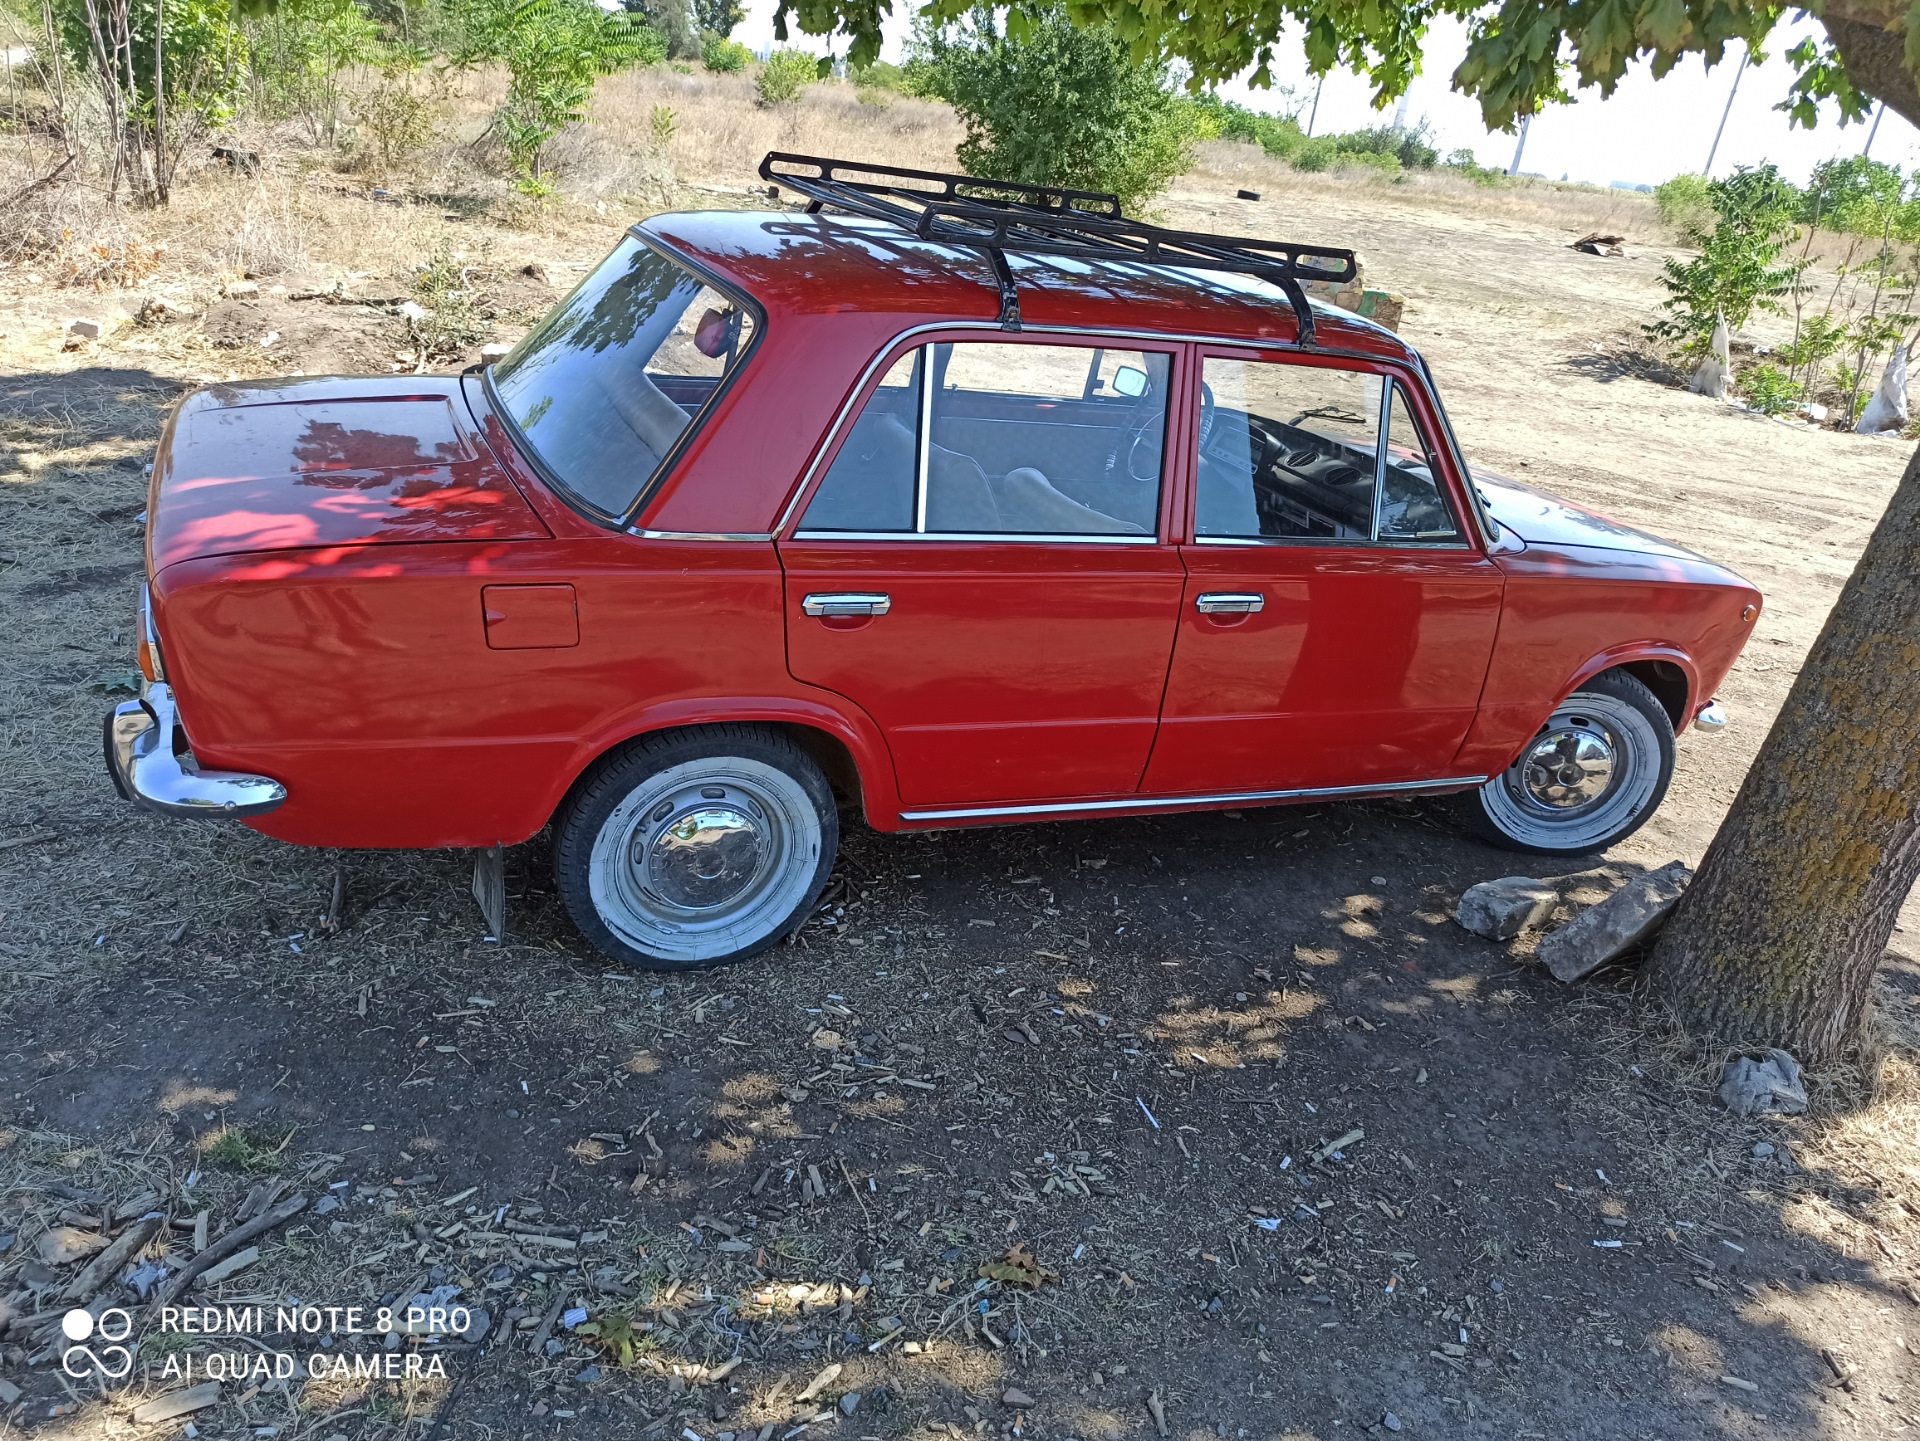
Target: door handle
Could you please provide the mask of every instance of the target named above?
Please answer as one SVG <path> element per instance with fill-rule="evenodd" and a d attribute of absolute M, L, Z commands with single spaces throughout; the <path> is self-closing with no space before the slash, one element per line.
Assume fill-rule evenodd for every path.
<path fill-rule="evenodd" d="M 834 592 L 808 594 L 803 599 L 802 609 L 805 615 L 816 617 L 875 616 L 888 614 L 891 604 L 889 594 L 876 592 Z"/>
<path fill-rule="evenodd" d="M 1195 603 L 1196 610 L 1203 614 L 1248 614 L 1260 612 L 1264 607 L 1264 594 L 1257 592 L 1214 592 L 1197 595 Z"/>

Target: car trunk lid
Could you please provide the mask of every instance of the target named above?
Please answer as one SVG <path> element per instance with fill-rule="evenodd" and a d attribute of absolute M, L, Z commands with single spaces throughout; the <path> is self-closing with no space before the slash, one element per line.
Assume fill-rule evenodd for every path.
<path fill-rule="evenodd" d="M 150 530 L 153 570 L 199 556 L 401 542 L 491 541 L 546 538 L 549 534 L 472 427 L 455 377 L 326 379 L 217 385 L 187 396 L 170 421 L 155 460 Z"/>

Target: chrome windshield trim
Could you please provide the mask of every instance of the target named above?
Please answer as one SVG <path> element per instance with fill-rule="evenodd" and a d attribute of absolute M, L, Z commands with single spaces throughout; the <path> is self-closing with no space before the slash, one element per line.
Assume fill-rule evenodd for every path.
<path fill-rule="evenodd" d="M 772 532 L 688 532 L 653 530 L 631 526 L 626 533 L 637 538 L 672 541 L 720 542 L 770 542 L 773 538 Z"/>
<path fill-rule="evenodd" d="M 1157 535 L 1096 535 L 1033 533 L 951 532 L 905 532 L 798 531 L 791 537 L 795 540 L 827 541 L 984 542 L 1006 542 L 1031 544 L 1052 543 L 1083 545 L 1106 544 L 1131 545 L 1154 545 L 1159 543 Z"/>
<path fill-rule="evenodd" d="M 938 321 L 912 327 L 890 338 L 861 372 L 820 443 L 816 447 L 798 483 L 773 528 L 775 535 L 784 532 L 819 470 L 824 456 L 833 446 L 853 412 L 872 375 L 903 342 L 930 333 L 952 331 L 981 331 L 1005 335 L 997 319 L 993 321 Z M 1195 344 L 1350 358 L 1379 362 L 1384 358 L 1369 352 L 1340 347 L 1316 346 L 1309 350 L 1291 342 L 1210 335 L 1139 330 L 1081 327 L 1024 325 L 1022 337 L 1049 336 L 1140 341 L 1174 345 Z M 1407 353 L 1419 357 L 1408 345 Z"/>
<path fill-rule="evenodd" d="M 1253 804 L 1278 801 L 1400 794 L 1430 790 L 1456 790 L 1485 784 L 1488 776 L 1474 775 L 1425 781 L 1156 797 L 1139 797 L 1111 800 L 901 811 L 898 819 L 908 822 L 946 820 L 1035 817 L 1129 810 L 1165 810 L 1220 804 Z"/>

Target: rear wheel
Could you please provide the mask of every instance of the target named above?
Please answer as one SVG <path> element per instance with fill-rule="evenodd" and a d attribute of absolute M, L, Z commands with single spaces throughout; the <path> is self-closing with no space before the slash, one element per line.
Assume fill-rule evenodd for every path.
<path fill-rule="evenodd" d="M 837 816 L 828 783 L 815 763 L 786 735 L 756 726 L 725 725 L 694 728 L 641 739 L 602 761 L 578 786 L 556 820 L 555 875 L 563 898 L 582 933 L 608 956 L 651 970 L 699 969 L 745 958 L 778 942 L 802 923 L 824 886 L 837 848 Z"/>
<path fill-rule="evenodd" d="M 1507 771 L 1459 799 L 1462 815 L 1471 829 L 1502 848 L 1548 855 L 1576 855 L 1600 851 L 1635 832 L 1662 802 L 1673 772 L 1675 753 L 1671 719 L 1645 685 L 1624 671 L 1608 671 L 1592 678 L 1560 705 Z"/>

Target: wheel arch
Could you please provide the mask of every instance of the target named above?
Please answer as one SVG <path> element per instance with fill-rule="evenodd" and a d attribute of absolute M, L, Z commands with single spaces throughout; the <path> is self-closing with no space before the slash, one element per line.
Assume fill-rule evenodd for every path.
<path fill-rule="evenodd" d="M 1677 736 L 1691 720 L 1694 700 L 1699 691 L 1698 671 L 1691 657 L 1684 650 L 1670 644 L 1641 643 L 1612 648 L 1590 659 L 1572 676 L 1555 705 L 1599 674 L 1620 669 L 1641 682 L 1654 695 L 1668 715 Z"/>
<path fill-rule="evenodd" d="M 897 829 L 898 804 L 890 756 L 878 731 L 864 716 L 850 717 L 824 706 L 786 701 L 742 700 L 694 707 L 675 705 L 650 711 L 598 737 L 584 747 L 574 768 L 549 808 L 546 820 L 551 821 L 605 759 L 632 743 L 649 737 L 716 724 L 757 724 L 788 737 L 819 766 L 839 802 L 858 809 L 875 829 Z"/>

